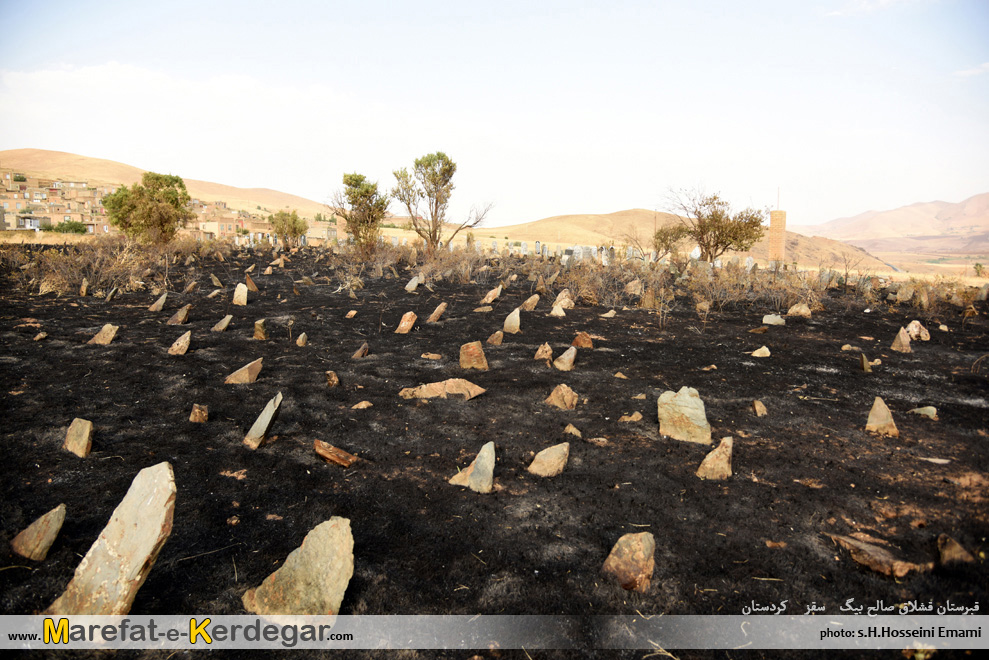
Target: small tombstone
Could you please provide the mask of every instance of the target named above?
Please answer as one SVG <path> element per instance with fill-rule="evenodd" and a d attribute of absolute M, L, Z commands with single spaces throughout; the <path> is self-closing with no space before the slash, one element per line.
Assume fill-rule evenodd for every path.
<path fill-rule="evenodd" d="M 403 315 L 399 325 L 395 331 L 396 334 L 406 334 L 411 331 L 417 319 L 416 313 L 409 311 Z"/>
<path fill-rule="evenodd" d="M 11 540 L 11 548 L 17 554 L 33 561 L 42 561 L 46 558 L 47 553 L 57 536 L 64 521 L 67 506 L 63 503 L 38 518 Z"/>
<path fill-rule="evenodd" d="M 168 350 L 168 355 L 184 355 L 188 351 L 191 340 L 191 331 L 188 331 L 178 338 L 171 346 Z"/>
<path fill-rule="evenodd" d="M 361 346 L 351 357 L 353 359 L 358 359 L 366 357 L 369 353 L 369 346 L 367 342 L 364 342 Z"/>
<path fill-rule="evenodd" d="M 275 420 L 281 403 L 283 398 L 280 391 L 267 404 L 244 438 L 244 444 L 253 450 L 258 449 L 266 439 L 268 431 Z"/>
<path fill-rule="evenodd" d="M 718 447 L 710 452 L 703 460 L 696 473 L 699 478 L 707 480 L 722 480 L 726 479 L 732 475 L 731 464 L 733 440 L 730 436 L 722 439 Z"/>
<path fill-rule="evenodd" d="M 88 293 L 89 287 L 89 283 L 88 279 L 84 277 L 80 286 L 79 293 L 80 297 L 86 297 Z"/>
<path fill-rule="evenodd" d="M 577 353 L 577 347 L 571 346 L 553 362 L 553 366 L 557 369 L 563 371 L 572 371 Z"/>
<path fill-rule="evenodd" d="M 870 411 L 865 431 L 875 433 L 881 436 L 898 437 L 899 433 L 896 427 L 889 409 L 881 397 L 875 397 L 873 405 Z"/>
<path fill-rule="evenodd" d="M 217 278 L 215 274 L 210 274 L 211 281 L 214 287 L 218 288 L 222 288 L 224 286 L 223 285 L 219 279 Z"/>
<path fill-rule="evenodd" d="M 300 347 L 305 347 L 307 344 L 307 334 L 303 331 L 298 337 L 296 341 L 296 345 Z"/>
<path fill-rule="evenodd" d="M 92 443 L 93 425 L 91 421 L 79 418 L 75 418 L 68 428 L 62 448 L 82 458 L 86 458 L 90 454 Z"/>
<path fill-rule="evenodd" d="M 704 444 L 711 444 L 711 429 L 706 417 L 704 404 L 696 389 L 684 386 L 678 392 L 666 391 L 659 398 L 657 403 L 658 415 L 660 423 L 660 433 L 676 439 Z"/>
<path fill-rule="evenodd" d="M 502 331 L 495 331 L 486 341 L 487 344 L 496 346 L 500 346 L 503 340 L 504 334 Z"/>
<path fill-rule="evenodd" d="M 564 384 L 558 384 L 544 402 L 548 404 L 564 410 L 574 410 L 578 401 L 578 395 L 568 386 Z"/>
<path fill-rule="evenodd" d="M 153 312 L 161 312 L 167 299 L 167 291 L 161 295 L 156 302 L 149 306 L 148 311 Z"/>
<path fill-rule="evenodd" d="M 256 284 L 249 274 L 245 273 L 245 285 L 249 291 L 260 292 Z"/>
<path fill-rule="evenodd" d="M 754 400 L 752 404 L 753 410 L 757 417 L 762 417 L 767 415 L 768 413 L 766 406 L 759 400 Z"/>
<path fill-rule="evenodd" d="M 480 341 L 476 341 L 464 344 L 460 348 L 459 365 L 464 369 L 469 369 L 488 370 L 488 364 Z"/>
<path fill-rule="evenodd" d="M 516 334 L 520 332 L 520 310 L 517 308 L 506 317 L 503 327 L 503 333 Z"/>
<path fill-rule="evenodd" d="M 459 472 L 448 481 L 453 485 L 465 486 L 478 493 L 490 493 L 493 488 L 493 472 L 495 461 L 495 448 L 493 442 L 488 442 L 481 449 L 472 463 L 465 469 Z"/>
<path fill-rule="evenodd" d="M 545 360 L 548 366 L 553 358 L 551 346 L 547 343 L 543 343 L 537 350 L 534 357 L 535 360 Z"/>
<path fill-rule="evenodd" d="M 340 380 L 336 372 L 331 370 L 325 372 L 327 386 L 331 389 L 340 385 Z"/>
<path fill-rule="evenodd" d="M 255 382 L 258 375 L 262 368 L 263 358 L 259 358 L 251 362 L 229 375 L 224 382 L 226 384 L 249 384 Z"/>
<path fill-rule="evenodd" d="M 539 301 L 540 297 L 538 294 L 533 294 L 524 302 L 522 304 L 519 309 L 529 312 L 533 311 L 537 305 Z"/>
<path fill-rule="evenodd" d="M 233 300 L 233 305 L 246 306 L 248 303 L 248 287 L 242 283 L 238 283 L 235 289 Z"/>
<path fill-rule="evenodd" d="M 224 332 L 229 325 L 232 319 L 232 315 L 227 315 L 212 327 L 211 331 L 216 332 Z"/>
<path fill-rule="evenodd" d="M 145 581 L 172 529 L 176 489 L 171 464 L 164 462 L 140 471 L 134 479 L 127 493 L 113 513 L 108 523 L 77 567 L 73 577 L 63 593 L 44 613 L 48 615 L 93 615 L 116 616 L 128 614 L 138 591 Z"/>
<path fill-rule="evenodd" d="M 206 423 L 208 420 L 208 405 L 194 404 L 189 419 L 190 422 L 197 423 Z"/>
<path fill-rule="evenodd" d="M 117 330 L 120 328 L 111 324 L 105 324 L 97 334 L 87 342 L 88 344 L 99 345 L 109 345 L 115 337 Z"/>
<path fill-rule="evenodd" d="M 188 322 L 189 310 L 190 312 L 192 305 L 188 304 L 178 310 L 166 323 L 168 325 L 180 325 Z"/>
<path fill-rule="evenodd" d="M 625 590 L 632 590 L 643 593 L 648 590 L 653 574 L 655 563 L 654 557 L 655 543 L 653 535 L 647 531 L 640 533 L 623 535 L 614 546 L 602 567 L 602 573 L 614 576 Z"/>
<path fill-rule="evenodd" d="M 593 341 L 590 335 L 586 332 L 580 330 L 575 337 L 571 345 L 576 348 L 593 349 Z"/>
<path fill-rule="evenodd" d="M 890 348 L 894 351 L 905 353 L 912 353 L 912 350 L 910 346 L 911 339 L 905 328 L 901 327 Z"/>
<path fill-rule="evenodd" d="M 553 477 L 559 475 L 565 467 L 569 456 L 569 443 L 565 442 L 544 449 L 537 454 L 531 464 L 528 466 L 527 471 L 541 477 Z"/>
<path fill-rule="evenodd" d="M 447 302 L 443 302 L 439 304 L 428 318 L 426 323 L 437 323 L 440 319 L 447 308 Z"/>
<path fill-rule="evenodd" d="M 269 338 L 269 334 L 267 328 L 265 319 L 260 319 L 255 322 L 254 327 L 253 339 L 258 340 L 266 340 Z"/>
<path fill-rule="evenodd" d="M 524 256 L 528 256 L 528 246 L 527 242 L 523 241 L 521 244 L 521 254 Z"/>

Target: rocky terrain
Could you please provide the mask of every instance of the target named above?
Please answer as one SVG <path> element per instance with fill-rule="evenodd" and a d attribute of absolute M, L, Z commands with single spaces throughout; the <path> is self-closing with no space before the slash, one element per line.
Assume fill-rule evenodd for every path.
<path fill-rule="evenodd" d="M 436 275 L 410 285 L 417 269 L 385 268 L 354 286 L 323 253 L 303 250 L 280 259 L 269 251 L 202 259 L 173 267 L 170 291 L 88 292 L 86 296 L 26 293 L 5 273 L 0 316 L 3 441 L 0 445 L 0 614 L 40 613 L 56 603 L 141 470 L 168 462 L 175 479 L 164 543 L 146 549 L 157 556 L 129 612 L 241 614 L 263 594 L 253 592 L 321 522 L 346 518 L 352 537 L 352 575 L 337 608 L 344 614 L 740 614 L 753 603 L 789 603 L 789 612 L 803 613 L 812 603 L 834 613 L 848 600 L 988 605 L 989 391 L 989 306 L 977 301 L 967 316 L 951 305 L 929 313 L 894 302 L 866 302 L 835 288 L 803 317 L 756 301 L 703 312 L 681 294 L 666 315 L 638 307 L 635 292 L 613 307 L 566 303 L 560 283 L 545 285 L 559 264 L 503 259 L 462 284 Z M 42 561 L 15 554 L 10 542 L 38 517 L 63 505 L 64 522 Z M 614 546 L 627 534 L 652 549 L 652 569 Z M 914 336 L 905 352 L 891 348 L 901 329 Z M 108 324 L 118 327 L 107 344 L 89 342 Z M 690 409 L 670 409 L 672 398 L 697 400 Z M 69 434 L 83 439 L 78 453 L 63 447 Z M 470 657 L 422 652 L 407 657 Z"/>

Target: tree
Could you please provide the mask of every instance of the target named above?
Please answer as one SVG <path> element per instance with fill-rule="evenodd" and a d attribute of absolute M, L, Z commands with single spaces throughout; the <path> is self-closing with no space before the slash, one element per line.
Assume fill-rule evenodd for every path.
<path fill-rule="evenodd" d="M 678 229 L 669 231 L 665 236 L 666 240 L 689 238 L 696 242 L 701 252 L 700 259 L 712 262 L 727 251 L 744 251 L 749 249 L 765 234 L 763 224 L 767 212 L 749 208 L 733 213 L 729 202 L 716 194 L 708 195 L 698 191 L 671 191 L 669 202 L 671 210 L 677 217 Z"/>
<path fill-rule="evenodd" d="M 88 228 L 82 221 L 65 221 L 56 225 L 49 225 L 42 227 L 42 231 L 45 231 L 59 233 L 65 233 L 84 234 L 88 233 Z"/>
<path fill-rule="evenodd" d="M 190 198 L 183 180 L 177 176 L 145 172 L 140 183 L 129 187 L 123 186 L 103 199 L 103 205 L 107 212 L 111 224 L 119 228 L 128 236 L 146 242 L 161 245 L 169 242 L 175 235 L 177 231 L 197 215 L 188 206 Z"/>
<path fill-rule="evenodd" d="M 309 228 L 308 224 L 305 220 L 300 218 L 295 210 L 290 212 L 283 210 L 277 212 L 273 215 L 269 216 L 268 221 L 271 225 L 274 233 L 282 238 L 283 241 L 287 246 L 298 242 L 299 237 L 305 235 Z"/>
<path fill-rule="evenodd" d="M 985 272 L 985 267 L 980 263 L 976 263 L 973 265 L 973 269 L 975 276 L 981 278 Z"/>
<path fill-rule="evenodd" d="M 356 248 L 361 257 L 366 260 L 372 257 L 377 247 L 381 223 L 387 213 L 389 202 L 388 195 L 379 191 L 377 182 L 371 182 L 363 175 L 357 173 L 343 174 L 344 188 L 336 193 L 333 203 L 332 213 L 343 218 L 347 226 L 347 230 L 353 237 Z"/>
<path fill-rule="evenodd" d="M 444 152 L 436 152 L 415 160 L 412 174 L 404 168 L 392 172 L 398 182 L 391 195 L 405 206 L 410 217 L 412 230 L 425 241 L 428 254 L 433 254 L 444 236 L 447 209 L 454 186 L 452 180 L 458 166 Z M 453 225 L 453 232 L 445 239 L 449 244 L 461 230 L 480 226 L 492 206 L 488 205 L 482 209 L 473 208 L 464 221 Z M 424 204 L 425 208 L 421 209 L 419 204 Z"/>

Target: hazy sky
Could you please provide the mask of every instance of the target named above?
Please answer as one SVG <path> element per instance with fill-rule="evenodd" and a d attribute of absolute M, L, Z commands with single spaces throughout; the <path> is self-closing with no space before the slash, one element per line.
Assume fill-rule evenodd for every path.
<path fill-rule="evenodd" d="M 344 172 L 358 171 L 392 188 L 392 171 L 429 152 L 444 151 L 458 163 L 451 213 L 459 218 L 474 204 L 494 202 L 488 225 L 512 224 L 565 213 L 604 213 L 637 207 L 662 210 L 668 189 L 687 187 L 721 192 L 737 205 L 775 206 L 779 186 L 789 223 L 810 223 L 922 201 L 957 201 L 989 190 L 989 2 L 985 0 L 889 0 L 562 2 L 437 2 L 132 2 L 0 2 L 0 149 L 35 147 L 111 159 L 143 168 L 243 187 L 269 187 L 324 202 L 340 186 Z"/>

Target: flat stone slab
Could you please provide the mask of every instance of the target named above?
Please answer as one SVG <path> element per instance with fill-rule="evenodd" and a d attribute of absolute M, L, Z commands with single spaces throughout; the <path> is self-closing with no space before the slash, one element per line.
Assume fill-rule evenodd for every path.
<path fill-rule="evenodd" d="M 124 615 L 129 613 L 135 596 L 149 574 L 162 547 L 171 534 L 176 490 L 171 464 L 164 462 L 140 471 L 134 479 L 127 493 L 113 513 L 108 523 L 76 569 L 74 576 L 64 592 L 44 613 L 48 615 Z"/>
<path fill-rule="evenodd" d="M 483 394 L 486 390 L 465 379 L 454 378 L 443 381 L 425 384 L 412 388 L 404 388 L 398 393 L 403 399 L 421 398 L 441 398 L 445 399 L 451 396 L 463 396 L 466 401 Z"/>
<path fill-rule="evenodd" d="M 785 319 L 778 315 L 771 314 L 769 315 L 765 315 L 762 320 L 762 324 L 765 326 L 781 326 L 785 325 Z"/>
<path fill-rule="evenodd" d="M 241 598 L 247 612 L 262 615 L 337 615 L 354 570 L 354 543 L 349 519 L 334 516 L 311 530 L 303 540 L 301 545 L 289 554 L 280 568 L 268 576 L 258 587 L 248 590 Z"/>
<path fill-rule="evenodd" d="M 488 442 L 481 449 L 472 463 L 449 480 L 450 484 L 468 487 L 476 492 L 483 493 L 490 493 L 493 488 L 493 470 L 495 462 L 495 448 L 493 442 Z"/>
<path fill-rule="evenodd" d="M 660 425 L 660 433 L 676 439 L 704 444 L 712 444 L 711 428 L 706 418 L 705 407 L 696 389 L 684 386 L 676 393 L 669 391 L 664 392 L 658 399 L 657 406 Z"/>
<path fill-rule="evenodd" d="M 93 425 L 91 421 L 80 418 L 75 418 L 68 428 L 65 440 L 62 448 L 82 458 L 86 458 L 90 454 L 92 443 Z"/>
<path fill-rule="evenodd" d="M 258 375 L 262 368 L 263 358 L 259 358 L 237 370 L 228 376 L 223 383 L 227 384 L 247 384 L 255 382 Z"/>
<path fill-rule="evenodd" d="M 63 503 L 41 516 L 16 536 L 11 542 L 12 550 L 17 554 L 33 561 L 43 561 L 46 557 L 48 551 L 55 540 L 65 519 L 66 505 Z"/>
<path fill-rule="evenodd" d="M 623 535 L 614 546 L 602 567 L 602 572 L 617 579 L 623 589 L 636 591 L 642 593 L 647 591 L 653 575 L 655 564 L 655 541 L 653 535 L 647 531 L 640 533 Z"/>
<path fill-rule="evenodd" d="M 911 572 L 925 572 L 933 569 L 933 562 L 920 564 L 903 561 L 898 559 L 885 549 L 847 536 L 828 534 L 830 538 L 843 547 L 850 551 L 852 559 L 858 563 L 886 576 L 901 578 Z"/>
<path fill-rule="evenodd" d="M 488 370 L 488 364 L 480 341 L 476 341 L 464 344 L 460 348 L 459 363 L 461 368 L 466 369 Z"/>
<path fill-rule="evenodd" d="M 254 450 L 258 449 L 262 445 L 266 438 L 271 426 L 275 420 L 281 403 L 283 398 L 280 391 L 266 405 L 257 419 L 248 432 L 243 441 L 245 445 Z"/>

